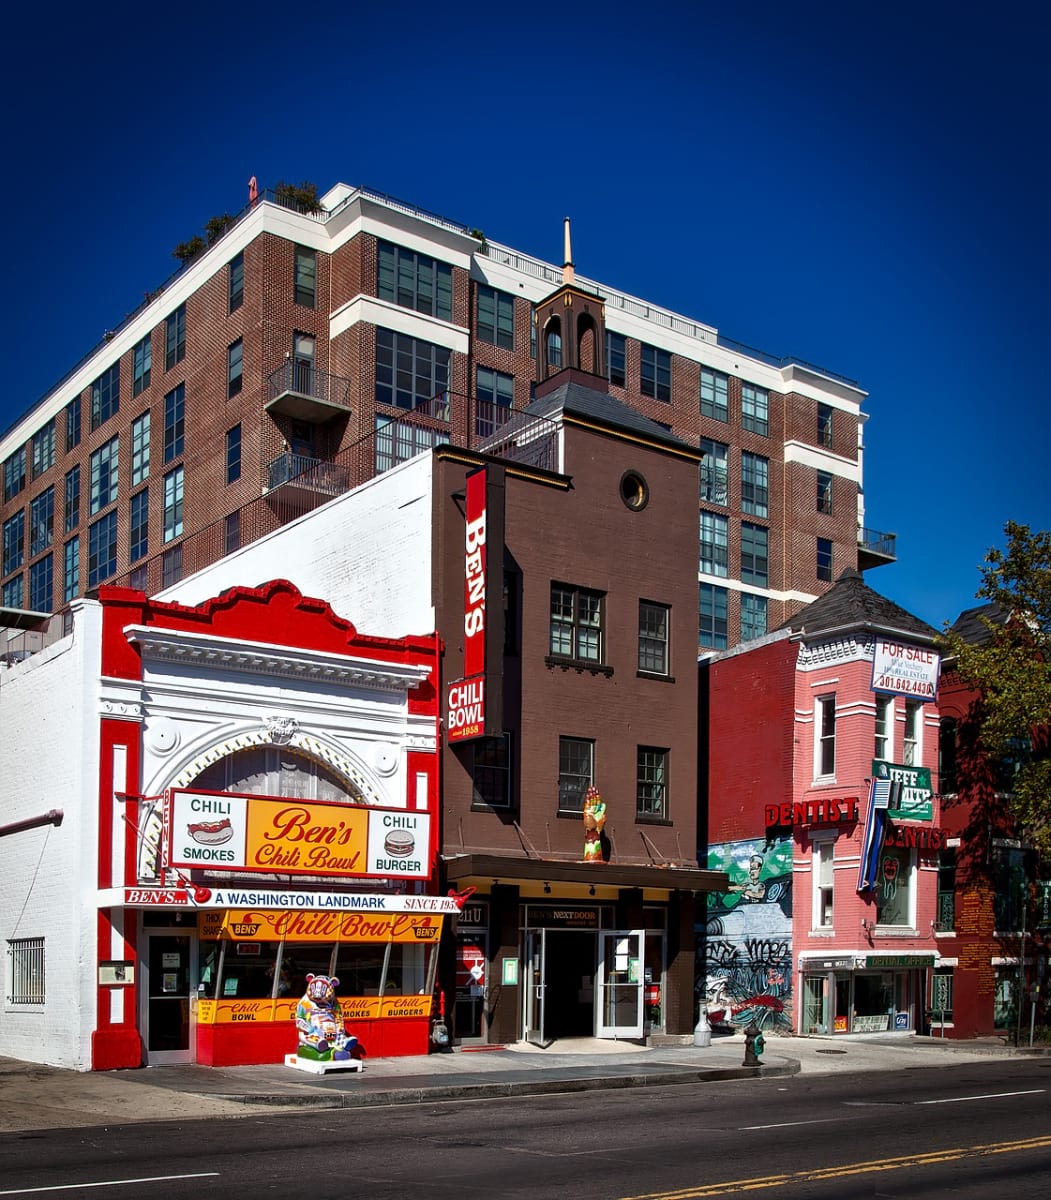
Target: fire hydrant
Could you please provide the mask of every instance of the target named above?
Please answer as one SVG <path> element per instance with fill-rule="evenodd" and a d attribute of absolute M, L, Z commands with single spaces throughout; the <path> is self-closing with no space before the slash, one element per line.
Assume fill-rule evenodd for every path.
<path fill-rule="evenodd" d="M 765 1040 L 760 1029 L 754 1019 L 745 1030 L 745 1051 L 744 1066 L 760 1066 L 760 1057 L 765 1047 Z"/>

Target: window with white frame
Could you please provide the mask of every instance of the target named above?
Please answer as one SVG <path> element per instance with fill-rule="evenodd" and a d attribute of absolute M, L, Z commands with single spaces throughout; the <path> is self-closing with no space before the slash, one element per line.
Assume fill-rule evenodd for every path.
<path fill-rule="evenodd" d="M 669 751 L 665 748 L 638 746 L 637 751 L 636 816 L 644 818 L 666 819 L 668 812 L 668 763 Z"/>
<path fill-rule="evenodd" d="M 815 701 L 815 778 L 830 778 L 835 775 L 836 755 L 836 697 L 834 693 L 817 697 Z"/>
<path fill-rule="evenodd" d="M 560 583 L 552 583 L 550 597 L 550 624 L 549 651 L 552 656 L 599 664 L 603 662 L 604 646 L 604 593 Z"/>
<path fill-rule="evenodd" d="M 34 1007 L 44 1005 L 46 997 L 45 956 L 45 941 L 43 936 L 8 940 L 7 945 L 7 979 L 6 1002 L 13 1007 Z"/>
<path fill-rule="evenodd" d="M 834 839 L 814 840 L 812 851 L 813 899 L 813 912 L 812 925 L 813 929 L 832 929 L 834 922 L 834 848 L 835 844 Z"/>
<path fill-rule="evenodd" d="M 904 765 L 911 766 L 919 766 L 921 761 L 922 702 L 911 699 L 906 699 L 904 707 L 903 758 Z"/>
<path fill-rule="evenodd" d="M 164 477 L 163 541 L 167 542 L 181 535 L 183 531 L 184 468 L 179 466 Z"/>
<path fill-rule="evenodd" d="M 558 809 L 562 812 L 583 813 L 586 790 L 594 783 L 594 742 L 589 739 L 561 736 L 559 740 L 559 758 Z"/>
<path fill-rule="evenodd" d="M 666 676 L 669 668 L 669 639 L 670 611 L 667 605 L 640 600 L 639 612 L 638 671 Z"/>
<path fill-rule="evenodd" d="M 914 851 L 906 848 L 886 846 L 881 857 L 875 891 L 878 926 L 915 928 Z"/>
<path fill-rule="evenodd" d="M 892 761 L 893 749 L 893 731 L 894 701 L 892 696 L 876 696 L 874 757 L 879 760 Z"/>

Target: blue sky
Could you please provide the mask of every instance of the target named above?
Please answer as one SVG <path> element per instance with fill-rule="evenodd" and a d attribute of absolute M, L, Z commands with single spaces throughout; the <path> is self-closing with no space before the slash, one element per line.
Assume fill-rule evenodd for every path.
<path fill-rule="evenodd" d="M 898 563 L 868 573 L 869 584 L 937 627 L 974 603 L 980 564 L 1009 519 L 1051 529 L 1047 464 L 1051 428 L 1039 366 L 1051 326 L 1048 218 L 1051 172 L 1046 64 L 1051 5 L 1005 0 L 993 12 L 946 3 L 651 3 L 644 6 L 571 6 L 562 23 L 552 17 L 392 0 L 361 16 L 359 6 L 296 9 L 267 0 L 235 9 L 189 0 L 167 15 L 120 1 L 62 17 L 37 9 L 8 18 L 3 204 L 7 277 L 0 316 L 5 385 L 0 391 L 0 429 L 5 429 L 177 265 L 169 253 L 213 215 L 243 207 L 248 179 L 364 184 L 480 229 L 496 240 L 557 263 L 563 215 L 571 215 L 577 271 L 707 323 L 734 339 L 776 355 L 793 355 L 855 379 L 866 391 L 866 524 L 898 535 Z"/>

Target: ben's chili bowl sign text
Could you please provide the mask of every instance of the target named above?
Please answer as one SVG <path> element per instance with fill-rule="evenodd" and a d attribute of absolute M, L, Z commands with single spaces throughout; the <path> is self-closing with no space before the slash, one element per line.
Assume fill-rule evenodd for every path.
<path fill-rule="evenodd" d="M 270 941 L 274 940 L 363 942 L 384 943 L 389 942 L 438 943 L 443 921 L 442 915 L 402 913 L 318 913 L 244 909 L 227 910 L 220 921 L 209 923 L 206 934 L 202 924 L 202 936 L 224 936 L 232 940 Z"/>
<path fill-rule="evenodd" d="M 167 864 L 176 868 L 211 866 L 234 870 L 351 877 L 376 876 L 427 877 L 430 854 L 430 816 L 425 813 L 273 798 L 177 791 L 172 793 Z"/>

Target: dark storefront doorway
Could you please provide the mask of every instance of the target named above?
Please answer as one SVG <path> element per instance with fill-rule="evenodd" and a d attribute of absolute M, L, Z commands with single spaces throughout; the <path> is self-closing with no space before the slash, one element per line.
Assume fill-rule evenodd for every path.
<path fill-rule="evenodd" d="M 163 933 L 151 932 L 146 933 L 147 953 L 145 1035 L 148 1064 L 192 1062 L 190 1007 L 190 981 L 194 934 L 171 930 Z"/>

